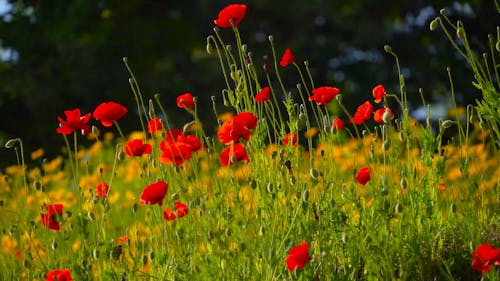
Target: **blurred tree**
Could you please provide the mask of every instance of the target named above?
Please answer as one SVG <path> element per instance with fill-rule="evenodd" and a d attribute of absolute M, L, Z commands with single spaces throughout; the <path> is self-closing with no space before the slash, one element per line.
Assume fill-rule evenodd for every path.
<path fill-rule="evenodd" d="M 0 49 L 4 54 L 0 59 L 0 140 L 20 136 L 29 144 L 28 150 L 42 146 L 51 153 L 58 153 L 63 138 L 55 134 L 58 116 L 62 116 L 64 110 L 79 107 L 84 112 L 90 112 L 102 101 L 115 100 L 127 106 L 132 111 L 121 123 L 125 129 L 139 128 L 133 96 L 128 83 L 129 76 L 122 62 L 123 57 L 128 57 L 146 98 L 152 98 L 155 93 L 160 94 L 174 124 L 180 126 L 189 120 L 189 115 L 175 107 L 175 96 L 188 90 L 199 98 L 202 118 L 207 121 L 209 131 L 214 125 L 210 96 L 217 96 L 220 103 L 220 92 L 224 86 L 217 59 L 205 53 L 205 37 L 212 33 L 213 20 L 227 1 L 151 1 L 141 0 L 121 1 L 115 0 L 31 1 L 7 0 L 13 7 L 2 16 L 0 28 Z M 316 85 L 334 85 L 342 89 L 346 103 L 353 108 L 358 105 L 360 99 L 369 98 L 373 86 L 382 82 L 392 93 L 398 90 L 393 58 L 383 52 L 383 46 L 388 43 L 400 57 L 413 107 L 421 104 L 418 88 L 423 88 L 428 101 L 447 94 L 449 88 L 446 67 L 452 67 L 459 102 L 470 103 L 478 94 L 471 86 L 471 75 L 463 60 L 456 55 L 441 31 L 429 32 L 428 23 L 445 7 L 453 17 L 463 19 L 469 35 L 479 50 L 484 50 L 487 34 L 494 32 L 499 17 L 490 1 L 473 0 L 466 2 L 435 0 L 431 4 L 424 0 L 388 1 L 361 0 L 357 1 L 298 1 L 282 0 L 272 1 L 256 0 L 248 4 L 247 16 L 239 27 L 257 63 L 262 63 L 262 55 L 271 55 L 267 35 L 274 34 L 279 56 L 286 47 L 292 48 L 299 62 L 309 59 Z M 298 80 L 292 69 L 284 69 L 288 84 L 292 89 Z M 222 30 L 229 43 L 233 42 L 231 30 Z"/>

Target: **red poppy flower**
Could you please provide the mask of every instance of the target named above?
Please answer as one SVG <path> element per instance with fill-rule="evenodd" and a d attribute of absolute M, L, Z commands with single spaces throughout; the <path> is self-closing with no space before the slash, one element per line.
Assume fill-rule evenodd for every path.
<path fill-rule="evenodd" d="M 440 183 L 438 186 L 438 189 L 441 190 L 446 190 L 446 185 L 444 183 Z"/>
<path fill-rule="evenodd" d="M 151 154 L 152 152 L 152 145 L 150 144 L 145 143 L 140 139 L 134 139 L 128 141 L 125 146 L 125 150 L 126 154 L 130 157 L 139 156 L 141 156 L 145 154 Z"/>
<path fill-rule="evenodd" d="M 309 97 L 309 101 L 314 101 L 319 105 L 324 105 L 326 106 L 340 91 L 339 89 L 335 87 L 324 86 L 322 87 L 316 88 L 311 91 L 313 95 Z"/>
<path fill-rule="evenodd" d="M 163 216 L 166 221 L 172 221 L 176 219 L 177 218 L 175 212 L 172 211 L 170 207 L 168 207 L 164 210 L 163 215 Z"/>
<path fill-rule="evenodd" d="M 183 143 L 189 146 L 189 148 L 191 152 L 195 152 L 199 150 L 201 147 L 201 140 L 197 137 L 194 135 L 185 135 L 183 134 L 179 136 L 177 140 L 178 143 Z"/>
<path fill-rule="evenodd" d="M 280 65 L 283 67 L 285 67 L 292 64 L 296 62 L 296 60 L 292 52 L 289 48 L 287 48 L 282 56 L 280 61 Z"/>
<path fill-rule="evenodd" d="M 480 244 L 474 251 L 472 255 L 473 257 L 472 265 L 478 272 L 485 273 L 489 272 L 493 264 L 500 265 L 500 249 L 496 249 L 490 244 Z"/>
<path fill-rule="evenodd" d="M 154 118 L 150 120 L 149 119 L 148 128 L 148 132 L 151 134 L 153 134 L 162 130 L 163 128 L 161 120 L 161 118 Z"/>
<path fill-rule="evenodd" d="M 373 113 L 373 105 L 368 101 L 367 101 L 358 107 L 356 112 L 353 117 L 353 121 L 356 125 L 360 125 L 371 118 L 371 114 Z"/>
<path fill-rule="evenodd" d="M 140 200 L 141 204 L 150 204 L 148 205 L 155 204 L 162 205 L 164 197 L 166 196 L 168 189 L 168 184 L 163 181 L 159 181 L 154 183 L 147 186 L 143 191 L 140 197 Z"/>
<path fill-rule="evenodd" d="M 243 126 L 248 130 L 252 130 L 256 128 L 257 124 L 257 116 L 250 112 L 242 112 L 232 118 L 239 124 Z"/>
<path fill-rule="evenodd" d="M 178 96 L 176 100 L 177 104 L 178 107 L 181 108 L 190 109 L 194 107 L 194 98 L 192 94 L 190 93 L 185 93 L 183 94 Z"/>
<path fill-rule="evenodd" d="M 293 248 L 289 251 L 289 254 L 285 261 L 286 264 L 288 268 L 288 270 L 292 271 L 298 268 L 300 269 L 305 267 L 307 263 L 312 259 L 309 255 L 309 251 L 307 242 L 304 242 L 299 245 Z"/>
<path fill-rule="evenodd" d="M 160 143 L 160 148 L 163 152 L 159 158 L 161 163 L 166 164 L 174 164 L 178 166 L 183 164 L 184 161 L 190 159 L 192 156 L 192 152 L 191 147 L 187 144 L 181 142 L 171 143 L 168 141 L 164 141 Z"/>
<path fill-rule="evenodd" d="M 181 202 L 177 202 L 179 201 L 175 202 L 176 209 L 177 213 L 177 217 L 180 218 L 188 214 L 189 210 L 187 205 Z"/>
<path fill-rule="evenodd" d="M 332 126 L 332 127 L 336 129 L 338 131 L 340 131 L 344 129 L 345 125 L 343 120 L 339 118 L 337 118 L 333 121 Z"/>
<path fill-rule="evenodd" d="M 260 92 L 255 95 L 255 101 L 260 103 L 261 102 L 265 102 L 269 100 L 270 99 L 270 95 L 271 91 L 270 92 L 270 87 L 266 86 L 260 90 Z"/>
<path fill-rule="evenodd" d="M 90 113 L 84 114 L 86 115 L 81 116 L 81 111 L 77 108 L 72 110 L 65 110 L 64 113 L 66 116 L 66 120 L 60 117 L 56 117 L 60 123 L 60 126 L 56 130 L 57 133 L 66 135 L 71 134 L 75 131 L 80 131 L 82 135 L 86 135 L 90 132 L 91 128 L 87 123 L 89 122 L 91 115 Z"/>
<path fill-rule="evenodd" d="M 252 133 L 251 130 L 255 129 L 257 125 L 257 117 L 253 114 L 249 112 L 242 112 L 237 115 L 231 119 L 225 121 L 217 132 L 220 142 L 227 145 L 232 143 L 236 143 L 242 138 L 249 140 Z"/>
<path fill-rule="evenodd" d="M 380 124 L 384 124 L 385 123 L 383 119 L 384 119 L 383 116 L 385 112 L 389 112 L 387 113 L 390 114 L 390 120 L 391 122 L 394 118 L 394 115 L 391 109 L 389 108 L 383 108 L 376 110 L 373 117 L 374 121 Z"/>
<path fill-rule="evenodd" d="M 362 167 L 358 172 L 356 176 L 356 178 L 359 184 L 363 185 L 363 186 L 367 184 L 367 183 L 371 178 L 370 173 L 370 169 L 367 167 Z"/>
<path fill-rule="evenodd" d="M 233 119 L 226 120 L 220 127 L 217 132 L 218 137 L 221 143 L 228 145 L 232 143 L 237 143 L 243 136 L 247 141 L 250 137 L 251 133 L 247 129 L 237 122 Z"/>
<path fill-rule="evenodd" d="M 46 205 L 45 207 L 48 212 L 48 214 L 42 213 L 41 216 L 42 224 L 49 229 L 59 231 L 60 229 L 60 223 L 56 220 L 57 216 L 62 216 L 62 212 L 63 206 L 62 204 L 55 204 L 51 205 Z"/>
<path fill-rule="evenodd" d="M 380 85 L 375 86 L 372 91 L 373 96 L 375 99 L 375 103 L 379 104 L 386 95 L 386 92 L 384 86 L 379 84 Z"/>
<path fill-rule="evenodd" d="M 128 236 L 124 235 L 120 237 L 117 239 L 118 244 L 122 244 L 126 242 L 128 238 L 126 237 Z"/>
<path fill-rule="evenodd" d="M 173 128 L 175 129 L 170 129 L 166 131 L 165 136 L 165 141 L 171 144 L 172 144 L 176 143 L 179 137 L 183 135 L 183 133 L 181 130 L 177 129 Z"/>
<path fill-rule="evenodd" d="M 222 28 L 228 28 L 232 26 L 237 26 L 245 16 L 246 12 L 247 6 L 243 4 L 232 4 L 227 6 L 219 12 L 218 17 L 218 18 L 214 20 L 214 23 L 218 26 Z"/>
<path fill-rule="evenodd" d="M 70 273 L 69 269 L 65 269 L 59 270 L 60 269 L 56 270 L 53 270 L 49 272 L 48 273 L 45 280 L 48 281 L 71 281 L 72 279 L 71 273 Z"/>
<path fill-rule="evenodd" d="M 296 133 L 288 133 L 282 140 L 283 143 L 287 146 L 291 145 L 291 147 L 296 147 L 298 139 L 298 134 Z"/>
<path fill-rule="evenodd" d="M 221 153 L 220 156 L 220 160 L 223 166 L 228 166 L 232 165 L 237 161 L 239 161 L 248 162 L 249 160 L 248 156 L 243 144 L 239 143 L 238 143 L 231 146 L 226 147 Z"/>
<path fill-rule="evenodd" d="M 102 197 L 100 198 L 104 198 L 108 195 L 109 189 L 109 188 L 108 184 L 104 182 L 100 182 L 97 186 L 96 188 L 96 192 L 97 196 Z"/>
<path fill-rule="evenodd" d="M 93 113 L 93 117 L 97 120 L 101 122 L 104 127 L 111 127 L 114 122 L 122 118 L 128 112 L 127 108 L 120 104 L 115 102 L 104 102 L 97 106 Z"/>

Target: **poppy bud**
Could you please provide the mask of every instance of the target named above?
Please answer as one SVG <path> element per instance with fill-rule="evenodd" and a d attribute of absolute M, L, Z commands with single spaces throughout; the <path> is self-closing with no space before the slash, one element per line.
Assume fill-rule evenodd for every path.
<path fill-rule="evenodd" d="M 35 189 L 36 190 L 40 190 L 42 186 L 42 184 L 37 180 L 35 180 L 33 184 Z"/>
<path fill-rule="evenodd" d="M 457 28 L 456 33 L 457 37 L 461 39 L 464 39 L 465 37 L 465 32 L 464 28 L 460 26 L 460 27 Z"/>
<path fill-rule="evenodd" d="M 402 178 L 404 179 L 401 179 L 400 184 L 401 188 L 406 189 L 407 185 L 407 183 L 406 179 Z"/>
<path fill-rule="evenodd" d="M 229 53 L 230 52 L 232 48 L 231 45 L 226 45 L 226 49 Z"/>
<path fill-rule="evenodd" d="M 446 11 L 444 8 L 440 10 L 440 14 L 444 16 L 445 14 L 446 16 Z"/>
<path fill-rule="evenodd" d="M 497 51 L 500 52 L 500 40 L 498 41 L 497 41 L 495 46 Z"/>
<path fill-rule="evenodd" d="M 263 59 L 264 63 L 263 61 L 263 69 L 265 73 L 268 73 L 269 71 L 269 60 L 267 56 L 264 56 Z"/>
<path fill-rule="evenodd" d="M 246 44 L 244 44 L 241 46 L 241 50 L 245 53 L 246 53 L 248 48 Z"/>
<path fill-rule="evenodd" d="M 99 253 L 97 249 L 94 249 L 92 253 L 92 257 L 96 260 L 98 259 L 99 255 Z"/>
<path fill-rule="evenodd" d="M 87 216 L 90 221 L 91 220 L 95 220 L 96 218 L 94 213 L 90 211 L 87 213 Z"/>
<path fill-rule="evenodd" d="M 206 50 L 209 55 L 211 55 L 213 50 L 213 48 L 210 43 L 208 37 L 207 39 Z"/>
<path fill-rule="evenodd" d="M 440 19 L 438 16 L 436 19 L 435 17 L 435 19 L 431 21 L 429 26 L 431 31 L 433 31 L 437 29 L 438 27 L 438 23 Z"/>
<path fill-rule="evenodd" d="M 127 63 L 128 62 L 128 58 L 127 57 L 123 57 L 122 59 L 124 63 Z"/>
<path fill-rule="evenodd" d="M 274 39 L 273 35 L 269 35 L 268 38 L 268 39 L 271 43 L 275 40 Z"/>
<path fill-rule="evenodd" d="M 451 127 L 455 122 L 451 120 L 446 120 L 442 122 L 441 125 L 443 129 L 446 129 Z"/>
<path fill-rule="evenodd" d="M 8 140 L 5 144 L 5 148 L 9 149 L 14 147 L 16 142 L 20 139 L 17 138 L 16 139 L 12 139 Z"/>
<path fill-rule="evenodd" d="M 339 104 L 340 103 L 342 102 L 342 96 L 343 98 L 342 94 L 337 94 L 336 97 L 335 97 Z"/>
<path fill-rule="evenodd" d="M 383 142 L 382 147 L 382 148 L 385 152 L 386 151 L 390 148 L 390 141 L 391 140 L 387 139 Z"/>
<path fill-rule="evenodd" d="M 383 113 L 382 118 L 383 122 L 387 124 L 388 123 L 390 122 L 393 117 L 389 111 L 390 110 L 387 110 Z"/>
<path fill-rule="evenodd" d="M 91 130 L 94 135 L 98 135 L 99 131 L 97 127 L 93 125 L 91 128 Z"/>
<path fill-rule="evenodd" d="M 57 249 L 58 245 L 54 237 L 52 244 L 51 243 L 51 247 L 54 251 L 55 250 Z"/>
<path fill-rule="evenodd" d="M 117 157 L 118 160 L 121 161 L 125 159 L 125 153 L 123 151 L 119 151 Z"/>
<path fill-rule="evenodd" d="M 217 33 L 219 32 L 219 27 L 215 26 L 213 29 L 214 32 Z"/>
<path fill-rule="evenodd" d="M 391 46 L 388 45 L 384 45 L 384 51 L 388 53 L 392 53 L 392 49 Z"/>

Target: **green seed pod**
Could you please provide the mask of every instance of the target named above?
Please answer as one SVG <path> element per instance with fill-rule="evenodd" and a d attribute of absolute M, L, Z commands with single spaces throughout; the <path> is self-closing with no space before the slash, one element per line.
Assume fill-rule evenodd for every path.
<path fill-rule="evenodd" d="M 33 183 L 33 185 L 35 189 L 36 190 L 40 190 L 42 186 L 43 185 L 39 182 L 41 181 L 35 180 Z"/>
<path fill-rule="evenodd" d="M 463 40 L 465 37 L 465 30 L 464 28 L 460 26 L 460 27 L 457 28 L 456 33 L 457 37 Z"/>
<path fill-rule="evenodd" d="M 95 248 L 92 252 L 92 257 L 96 260 L 98 260 L 99 256 L 99 251 L 96 249 Z"/>
<path fill-rule="evenodd" d="M 390 147 L 391 142 L 389 141 L 391 140 L 387 139 L 383 142 L 382 147 L 383 151 L 387 151 Z"/>

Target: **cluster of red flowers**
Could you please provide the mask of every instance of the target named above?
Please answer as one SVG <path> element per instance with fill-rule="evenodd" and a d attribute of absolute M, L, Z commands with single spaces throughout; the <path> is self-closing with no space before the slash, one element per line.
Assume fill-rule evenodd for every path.
<path fill-rule="evenodd" d="M 359 106 L 351 121 L 353 123 L 357 125 L 361 125 L 366 121 L 370 120 L 374 111 L 374 108 L 370 101 L 366 101 L 366 102 Z M 383 108 L 377 109 L 373 115 L 373 118 L 376 123 L 382 124 L 390 122 L 394 119 L 394 114 L 390 108 L 385 107 Z M 379 103 L 385 98 L 386 94 L 385 88 L 381 85 L 377 85 L 377 86 L 373 88 L 372 92 L 375 99 L 375 103 Z"/>
<path fill-rule="evenodd" d="M 189 210 L 187 205 L 181 202 L 177 201 L 176 203 L 175 201 L 176 212 L 172 211 L 172 209 L 168 207 L 164 210 L 163 215 L 164 219 L 167 221 L 171 221 L 184 216 L 188 214 Z"/>
<path fill-rule="evenodd" d="M 90 120 L 90 113 L 81 116 L 81 111 L 77 108 L 72 110 L 65 110 L 66 120 L 61 117 L 57 117 L 58 121 L 60 122 L 60 126 L 56 130 L 57 133 L 66 135 L 71 134 L 76 131 L 80 131 L 82 135 L 87 135 L 90 131 L 90 126 L 87 124 Z M 124 117 L 128 110 L 122 105 L 115 102 L 104 102 L 97 106 L 92 115 L 96 120 L 100 121 L 103 126 L 108 127 L 112 126 L 114 122 Z"/>
<path fill-rule="evenodd" d="M 41 216 L 42 224 L 49 229 L 59 231 L 60 229 L 60 222 L 56 221 L 57 217 L 61 217 L 62 215 L 63 205 L 61 204 L 55 204 L 51 205 L 46 205 L 45 208 L 48 212 L 49 213 L 41 213 Z"/>
<path fill-rule="evenodd" d="M 181 165 L 186 160 L 192 158 L 192 153 L 198 151 L 201 147 L 201 140 L 197 137 L 193 135 L 185 135 L 181 130 L 175 129 L 167 130 L 165 140 L 160 143 L 160 148 L 162 152 L 159 158 L 161 163 L 166 164 L 170 164 Z"/>
<path fill-rule="evenodd" d="M 496 249 L 490 244 L 481 244 L 476 248 L 472 254 L 473 258 L 472 265 L 473 268 L 482 273 L 486 273 L 490 271 L 493 265 L 500 266 L 500 249 Z"/>
<path fill-rule="evenodd" d="M 227 166 L 234 164 L 237 161 L 249 162 L 249 159 L 243 143 L 239 143 L 241 139 L 249 140 L 253 130 L 257 127 L 257 116 L 249 112 L 242 112 L 230 119 L 225 121 L 218 130 L 217 134 L 220 142 L 228 146 L 221 152 L 220 159 L 222 165 Z"/>
<path fill-rule="evenodd" d="M 168 190 L 168 184 L 163 181 L 159 181 L 149 185 L 145 187 L 140 197 L 140 203 L 146 205 L 150 205 L 157 204 L 161 206 L 166 195 Z M 188 214 L 189 210 L 187 205 L 181 202 L 175 202 L 176 209 L 176 213 L 171 210 L 170 206 L 163 210 L 163 215 L 166 221 L 171 221 L 184 216 Z"/>

